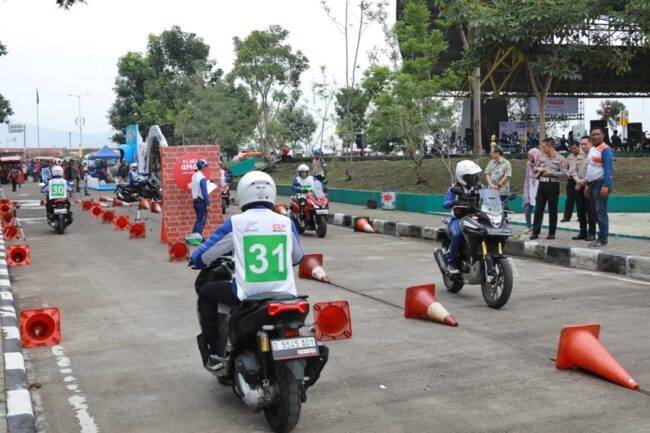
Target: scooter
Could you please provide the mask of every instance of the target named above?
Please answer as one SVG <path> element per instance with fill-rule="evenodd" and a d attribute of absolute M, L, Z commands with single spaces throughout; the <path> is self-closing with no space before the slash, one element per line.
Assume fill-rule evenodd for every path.
<path fill-rule="evenodd" d="M 208 371 L 216 375 L 221 384 L 232 386 L 234 393 L 250 408 L 263 411 L 269 425 L 274 432 L 289 432 L 298 424 L 302 403 L 306 402 L 306 390 L 315 384 L 328 359 L 329 349 L 307 333 L 304 321 L 310 311 L 307 296 L 296 297 L 279 293 L 269 293 L 247 299 L 225 314 L 218 314 L 220 340 L 218 351 L 225 354 L 223 372 Z M 221 257 L 200 272 L 195 281 L 196 291 L 207 282 L 230 280 L 235 267 L 231 257 Z M 201 333 L 196 340 L 205 367 L 209 358 L 206 342 Z"/>
<path fill-rule="evenodd" d="M 325 238 L 327 231 L 327 216 L 329 213 L 329 200 L 323 189 L 322 183 L 314 179 L 313 189 L 305 189 L 291 197 L 289 216 L 293 221 L 297 228 L 298 232 L 302 234 L 306 230 L 315 230 L 318 238 Z"/>
<path fill-rule="evenodd" d="M 497 190 L 479 189 L 480 207 L 459 189 L 454 192 L 461 198 L 462 205 L 454 206 L 452 211 L 457 218 L 461 218 L 460 226 L 464 239 L 464 244 L 458 259 L 459 273 L 452 274 L 447 270 L 448 257 L 453 237 L 447 227 L 448 221 L 444 219 L 442 228 L 443 246 L 434 250 L 434 257 L 443 277 L 443 281 L 448 291 L 458 293 L 466 284 L 475 285 L 480 284 L 483 297 L 488 306 L 495 309 L 502 308 L 509 300 L 513 286 L 513 271 L 510 261 L 504 251 L 507 240 L 512 234 L 507 218 L 508 213 L 507 202 L 514 199 L 516 195 L 512 194 L 502 199 Z"/>
<path fill-rule="evenodd" d="M 70 200 L 67 198 L 55 198 L 46 200 L 46 209 L 48 225 L 54 228 L 59 235 L 64 234 L 66 227 L 71 225 L 73 220 Z"/>

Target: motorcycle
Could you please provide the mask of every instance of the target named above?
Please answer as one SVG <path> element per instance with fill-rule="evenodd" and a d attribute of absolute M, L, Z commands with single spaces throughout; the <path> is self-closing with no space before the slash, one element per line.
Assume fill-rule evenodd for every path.
<path fill-rule="evenodd" d="M 512 234 L 507 218 L 508 213 L 507 202 L 516 198 L 515 194 L 502 198 L 497 191 L 483 188 L 479 192 L 481 206 L 464 196 L 460 189 L 454 191 L 461 199 L 462 205 L 452 207 L 455 217 L 461 218 L 460 226 L 464 239 L 463 247 L 458 258 L 459 273 L 452 274 L 447 270 L 448 257 L 453 237 L 447 227 L 448 221 L 443 220 L 444 226 L 441 230 L 443 237 L 442 248 L 437 248 L 434 252 L 434 257 L 443 277 L 444 284 L 449 292 L 458 293 L 465 284 L 475 285 L 480 284 L 483 297 L 488 306 L 495 309 L 503 307 L 509 300 L 513 286 L 513 270 L 510 261 L 504 253 L 505 244 Z"/>
<path fill-rule="evenodd" d="M 162 198 L 159 181 L 154 177 L 153 176 L 146 178 L 134 185 L 126 184 L 118 184 L 115 191 L 115 196 L 119 199 L 126 202 L 136 202 L 140 200 L 140 198 L 146 198 L 155 201 L 160 201 Z"/>
<path fill-rule="evenodd" d="M 219 353 L 225 353 L 223 373 L 217 376 L 220 383 L 231 386 L 236 396 L 252 409 L 263 410 L 268 424 L 274 432 L 289 432 L 297 425 L 302 405 L 306 400 L 306 390 L 315 384 L 328 359 L 329 349 L 313 337 L 300 334 L 309 310 L 307 296 L 295 296 L 278 293 L 267 293 L 244 300 L 240 306 L 231 308 L 230 315 L 218 313 L 219 325 Z M 195 282 L 196 293 L 204 283 L 214 281 L 230 281 L 234 268 L 234 263 L 230 257 L 221 257 L 199 273 Z M 204 367 L 209 357 L 206 343 L 202 334 L 196 337 Z M 207 370 L 216 375 L 215 370 Z"/>
<path fill-rule="evenodd" d="M 306 190 L 292 196 L 290 205 L 289 216 L 293 221 L 297 228 L 298 232 L 302 234 L 306 230 L 315 230 L 318 238 L 325 238 L 327 231 L 327 216 L 329 213 L 329 200 L 327 195 L 324 191 L 322 183 L 314 179 L 312 190 Z"/>

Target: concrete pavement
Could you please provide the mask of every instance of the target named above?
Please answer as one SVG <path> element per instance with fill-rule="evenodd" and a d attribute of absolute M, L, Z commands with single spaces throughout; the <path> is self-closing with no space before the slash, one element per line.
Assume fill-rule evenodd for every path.
<path fill-rule="evenodd" d="M 445 291 L 433 260 L 431 244 L 423 241 L 357 233 L 333 225 L 324 241 L 308 234 L 303 237 L 305 252 L 325 252 L 325 268 L 332 280 L 345 289 L 298 279 L 299 291 L 310 295 L 311 302 L 345 299 L 351 303 L 353 339 L 330 343 L 331 357 L 319 382 L 309 391 L 296 432 L 403 432 L 419 430 L 458 432 L 646 432 L 650 423 L 650 397 L 645 386 L 650 383 L 650 284 L 622 277 L 555 266 L 527 260 L 515 260 L 518 272 L 512 298 L 502 311 L 486 308 L 478 287 L 468 286 L 455 296 Z M 59 347 L 27 350 L 38 428 L 51 433 L 88 432 L 269 432 L 262 414 L 251 412 L 202 368 L 194 339 L 198 331 L 193 283 L 196 273 L 182 263 L 168 262 L 166 247 L 159 242 L 159 214 L 147 221 L 147 238 L 135 240 L 92 217 L 75 205 L 75 222 L 62 237 L 44 223 L 44 208 L 20 209 L 32 251 L 32 266 L 10 270 L 17 309 L 51 305 L 61 308 L 63 341 Z M 646 391 L 636 393 L 580 372 L 556 370 L 553 363 L 561 327 L 567 323 L 596 322 L 602 324 L 601 341 Z M 458 329 L 404 317 L 402 308 L 406 286 L 434 281 L 438 287 L 438 300 L 461 322 Z M 18 196 L 7 195 L 21 200 L 38 199 L 33 187 Z"/>

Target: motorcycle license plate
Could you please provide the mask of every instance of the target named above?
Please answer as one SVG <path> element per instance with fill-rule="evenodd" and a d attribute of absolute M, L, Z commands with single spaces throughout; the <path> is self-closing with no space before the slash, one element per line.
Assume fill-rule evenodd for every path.
<path fill-rule="evenodd" d="M 297 337 L 299 338 L 279 339 L 271 340 L 271 351 L 274 360 L 283 360 L 299 358 L 303 358 L 317 356 L 319 352 L 316 341 L 314 337 Z"/>
<path fill-rule="evenodd" d="M 54 214 L 67 214 L 68 210 L 64 208 L 59 208 L 61 209 L 54 209 Z"/>
<path fill-rule="evenodd" d="M 314 211 L 317 213 L 315 214 L 321 215 L 325 214 L 325 215 L 329 213 L 329 210 L 327 209 L 318 209 Z"/>

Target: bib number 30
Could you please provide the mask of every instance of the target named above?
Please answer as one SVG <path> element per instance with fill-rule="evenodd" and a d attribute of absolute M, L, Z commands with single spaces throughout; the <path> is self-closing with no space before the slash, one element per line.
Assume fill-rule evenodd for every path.
<path fill-rule="evenodd" d="M 61 198 L 65 197 L 65 187 L 63 184 L 59 183 L 55 183 L 51 185 L 50 190 L 50 196 L 53 198 Z"/>
<path fill-rule="evenodd" d="M 288 267 L 287 246 L 287 235 L 250 235 L 244 237 L 245 280 L 248 282 L 269 282 L 286 280 Z"/>

